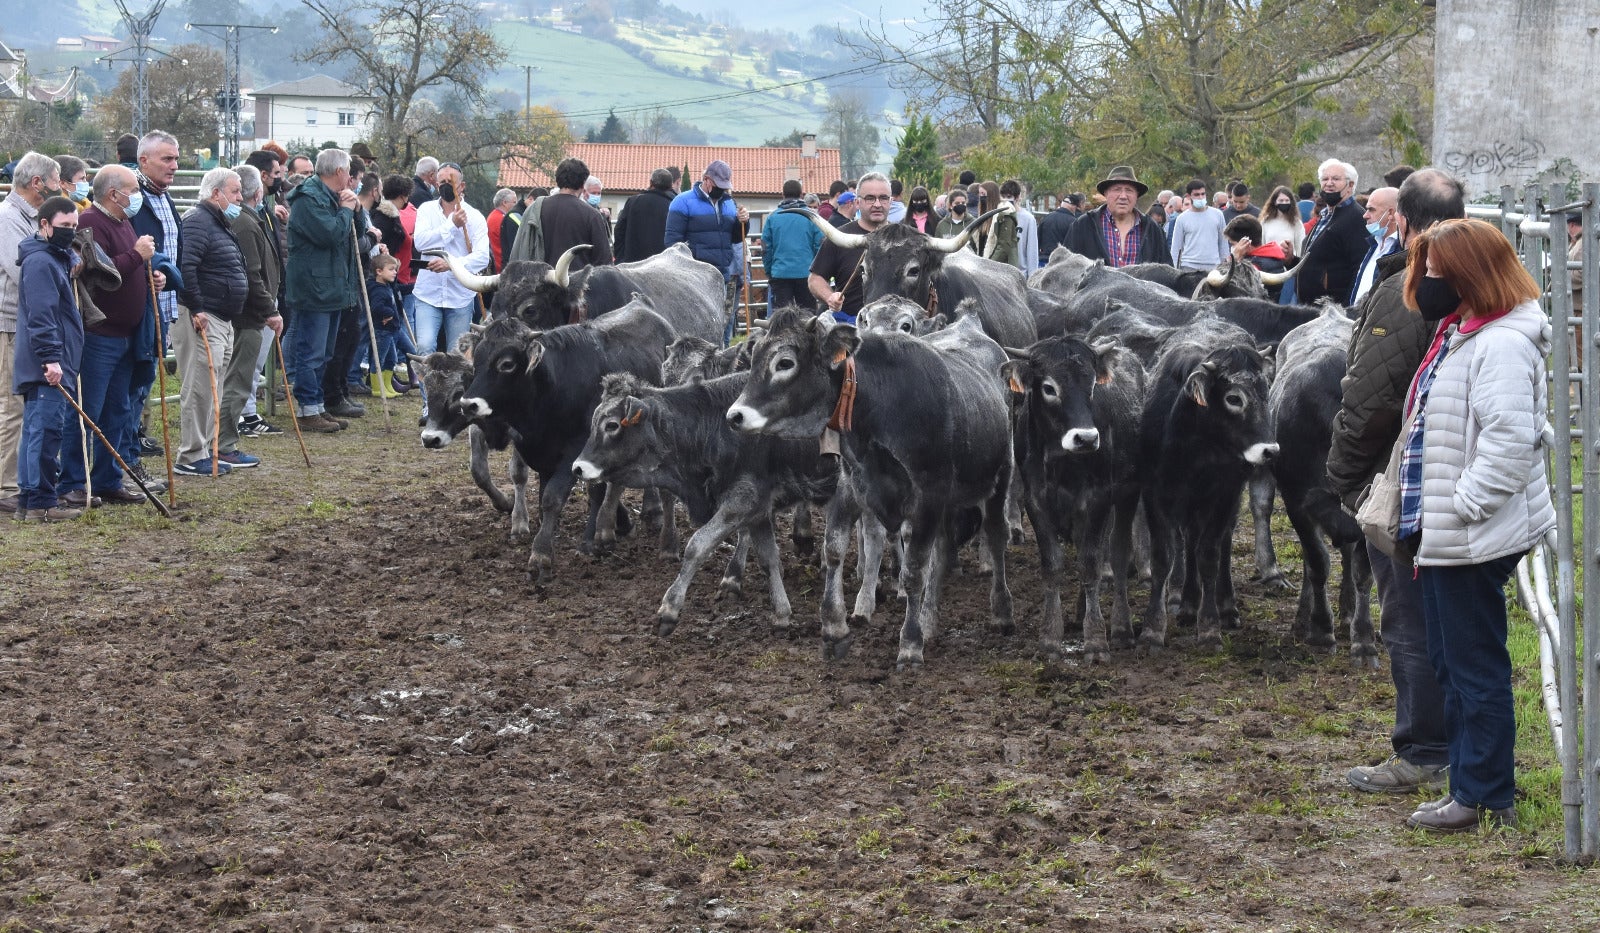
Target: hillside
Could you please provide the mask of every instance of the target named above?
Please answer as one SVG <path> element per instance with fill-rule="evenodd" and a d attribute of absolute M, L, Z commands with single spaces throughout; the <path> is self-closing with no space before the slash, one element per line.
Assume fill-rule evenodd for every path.
<path fill-rule="evenodd" d="M 672 69 L 654 66 L 608 43 L 557 30 L 513 22 L 495 23 L 495 34 L 512 52 L 490 81 L 490 91 L 510 93 L 520 100 L 525 87 L 524 65 L 532 65 L 532 102 L 551 105 L 569 114 L 576 125 L 601 122 L 611 107 L 625 122 L 659 108 L 705 131 L 711 144 L 758 145 L 767 138 L 785 135 L 795 128 L 814 129 L 820 125 L 820 96 L 806 94 L 804 86 L 747 94 L 745 80 L 769 86 L 776 80 L 756 73 L 750 62 L 729 55 L 732 66 L 725 81 L 686 76 L 675 70 L 685 65 L 695 72 L 704 63 L 683 44 L 667 36 L 654 42 L 662 61 Z"/>

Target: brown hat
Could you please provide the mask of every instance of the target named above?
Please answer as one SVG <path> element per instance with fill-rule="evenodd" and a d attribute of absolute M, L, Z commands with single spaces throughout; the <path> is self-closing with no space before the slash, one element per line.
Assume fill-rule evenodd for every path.
<path fill-rule="evenodd" d="M 1122 165 L 1113 167 L 1106 178 L 1097 184 L 1097 191 L 1103 195 L 1108 187 L 1117 183 L 1128 183 L 1135 187 L 1140 197 L 1148 193 L 1148 186 L 1137 180 L 1133 170 L 1130 166 Z"/>

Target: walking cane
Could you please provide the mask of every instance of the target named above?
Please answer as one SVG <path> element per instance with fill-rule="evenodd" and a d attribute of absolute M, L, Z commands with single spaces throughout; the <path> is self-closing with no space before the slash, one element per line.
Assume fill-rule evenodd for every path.
<path fill-rule="evenodd" d="M 220 474 L 219 460 L 220 444 L 220 396 L 213 354 L 209 344 L 209 340 L 205 332 L 197 330 L 196 333 L 202 344 L 207 362 L 211 388 L 213 397 L 213 436 L 211 466 L 213 479 Z M 192 325 L 192 316 L 195 312 L 191 311 L 191 327 Z"/>
<path fill-rule="evenodd" d="M 367 319 L 371 349 L 371 360 L 369 373 L 379 375 L 378 384 L 381 390 L 375 393 L 384 415 L 386 434 L 392 434 L 392 426 L 387 394 L 382 390 L 381 365 L 376 338 L 375 326 L 364 278 L 361 272 L 359 257 L 360 247 L 358 234 L 353 223 L 351 230 L 353 253 L 356 263 L 356 268 L 363 308 Z"/>
<path fill-rule="evenodd" d="M 293 399 L 293 387 L 288 378 L 288 373 L 279 335 L 275 330 L 273 339 L 276 350 L 280 368 L 284 374 L 285 382 L 285 400 L 288 405 L 298 442 L 307 468 L 311 470 L 311 463 L 303 437 Z"/>
<path fill-rule="evenodd" d="M 748 225 L 746 225 L 741 236 L 743 247 L 742 251 L 743 269 L 743 297 L 745 308 L 746 337 L 748 341 L 752 331 L 752 317 L 753 313 L 750 298 L 750 272 L 751 266 L 749 256 L 750 245 Z M 769 311 L 770 309 L 770 285 L 769 287 Z"/>
<path fill-rule="evenodd" d="M 147 280 L 150 291 L 151 307 L 156 328 L 155 364 L 157 368 L 160 398 L 162 433 L 167 482 L 168 505 L 175 508 L 175 479 L 167 407 L 167 392 L 165 386 L 165 334 L 155 287 L 153 270 L 147 261 Z"/>
<path fill-rule="evenodd" d="M 80 431 L 81 452 L 85 471 L 85 509 L 91 508 L 94 500 L 92 478 L 92 466 L 87 432 Z M 78 397 L 82 398 L 82 386 L 81 373 L 76 378 Z"/>
<path fill-rule="evenodd" d="M 126 475 L 131 477 L 152 504 L 163 516 L 171 518 L 171 511 L 149 489 L 146 485 L 131 469 L 97 425 L 92 421 L 69 391 L 64 386 L 57 384 L 56 387 L 68 401 L 71 406 L 110 452 Z"/>

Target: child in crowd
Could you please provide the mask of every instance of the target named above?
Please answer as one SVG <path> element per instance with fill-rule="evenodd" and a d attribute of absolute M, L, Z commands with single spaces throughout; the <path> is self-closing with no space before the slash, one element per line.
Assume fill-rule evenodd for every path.
<path fill-rule="evenodd" d="M 61 390 L 75 390 L 84 342 L 84 328 L 70 279 L 79 260 L 70 246 L 77 232 L 78 212 L 74 202 L 65 196 L 47 198 L 38 210 L 36 235 L 20 245 L 19 298 L 12 391 L 24 399 L 23 423 L 18 461 L 19 498 L 15 518 L 20 521 L 53 522 L 79 518 L 81 510 L 60 505 L 57 492 L 63 434 L 71 406 Z"/>
<path fill-rule="evenodd" d="M 399 261 L 385 252 L 372 258 L 372 273 L 367 285 L 373 320 L 375 324 L 381 373 L 371 375 L 373 391 L 391 397 L 409 392 L 411 385 L 409 381 L 403 385 L 394 381 L 394 370 L 399 363 L 407 360 L 415 350 L 401 317 L 401 298 L 396 281 L 399 270 Z"/>
<path fill-rule="evenodd" d="M 1261 272 L 1272 273 L 1283 273 L 1288 267 L 1288 257 L 1279 243 L 1262 243 L 1263 231 L 1260 221 L 1249 215 L 1239 215 L 1227 223 L 1223 231 L 1230 244 L 1231 253 L 1235 259 L 1247 260 Z M 1270 300 L 1279 301 L 1283 285 L 1266 285 Z"/>

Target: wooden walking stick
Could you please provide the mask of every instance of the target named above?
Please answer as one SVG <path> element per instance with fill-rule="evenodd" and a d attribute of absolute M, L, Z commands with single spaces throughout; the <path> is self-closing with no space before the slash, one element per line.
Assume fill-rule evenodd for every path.
<path fill-rule="evenodd" d="M 293 385 L 289 382 L 288 373 L 279 335 L 275 330 L 273 339 L 276 350 L 280 368 L 284 374 L 285 386 L 285 400 L 288 406 L 297 439 L 307 468 L 311 469 L 311 463 L 303 437 L 293 399 Z"/>
<path fill-rule="evenodd" d="M 368 375 L 377 375 L 380 390 L 375 393 L 376 399 L 382 407 L 384 417 L 386 434 L 392 434 L 392 425 L 387 393 L 382 391 L 381 362 L 379 355 L 373 316 L 359 258 L 360 244 L 354 225 L 351 229 L 353 251 L 363 308 L 367 319 L 371 348 L 371 360 Z"/>
<path fill-rule="evenodd" d="M 57 384 L 56 387 L 68 401 L 71 406 L 110 452 L 126 475 L 132 478 L 155 508 L 166 517 L 171 518 L 171 513 L 168 508 L 158 497 L 151 493 L 148 487 L 131 469 L 97 425 L 92 421 L 69 391 L 64 386 Z"/>
<path fill-rule="evenodd" d="M 87 432 L 80 431 L 81 452 L 84 464 L 85 474 L 85 509 L 91 508 L 94 499 L 93 492 L 91 453 Z M 82 386 L 81 373 L 76 378 L 78 398 L 82 398 Z"/>
<path fill-rule="evenodd" d="M 150 291 L 151 308 L 154 318 L 156 332 L 155 363 L 158 375 L 163 443 L 167 482 L 168 507 L 176 508 L 175 493 L 176 487 L 167 408 L 167 391 L 165 387 L 165 351 L 166 341 L 160 309 L 154 282 L 154 270 L 147 261 L 147 280 Z"/>
<path fill-rule="evenodd" d="M 749 255 L 750 248 L 748 224 L 742 232 L 742 247 L 741 254 L 743 262 L 743 298 L 745 309 L 746 338 L 748 340 L 752 332 L 752 312 L 750 297 L 750 287 L 751 267 Z M 769 287 L 769 312 L 770 310 L 770 285 Z"/>
<path fill-rule="evenodd" d="M 220 396 L 213 354 L 209 344 L 209 339 L 204 331 L 196 330 L 206 357 L 213 399 L 213 433 L 211 471 L 214 478 L 220 474 L 219 458 L 220 446 Z M 195 312 L 191 311 L 191 327 L 192 325 L 192 316 Z"/>

